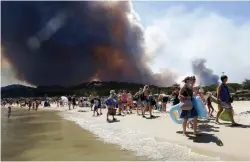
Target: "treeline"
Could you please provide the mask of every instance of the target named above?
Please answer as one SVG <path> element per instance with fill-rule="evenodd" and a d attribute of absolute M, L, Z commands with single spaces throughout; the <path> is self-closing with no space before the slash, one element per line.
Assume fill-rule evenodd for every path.
<path fill-rule="evenodd" d="M 70 87 L 54 86 L 39 86 L 35 88 L 21 85 L 12 85 L 4 87 L 1 88 L 1 97 L 4 98 L 8 98 L 31 97 L 41 97 L 45 96 L 45 95 L 50 97 L 59 96 L 73 95 L 80 96 L 88 96 L 91 94 L 95 93 L 99 95 L 100 96 L 105 96 L 109 95 L 109 91 L 113 88 L 117 92 L 124 89 L 128 91 L 130 91 L 134 94 L 135 93 L 140 89 L 138 88 L 142 88 L 145 85 L 135 83 L 131 83 L 117 82 L 112 81 L 110 82 L 96 82 L 84 83 L 77 86 Z M 162 93 L 171 94 L 174 89 L 174 88 L 180 86 L 177 84 L 174 85 L 169 87 L 159 87 L 152 85 L 150 85 L 150 90 L 153 94 L 157 94 Z M 240 89 L 245 89 L 250 88 L 249 83 L 250 83 L 249 79 L 242 83 L 244 84 L 233 83 L 229 83 L 228 86 L 230 90 L 231 93 L 233 93 Z M 216 91 L 217 85 L 209 85 L 211 86 L 206 86 L 202 88 L 207 92 L 208 91 Z"/>

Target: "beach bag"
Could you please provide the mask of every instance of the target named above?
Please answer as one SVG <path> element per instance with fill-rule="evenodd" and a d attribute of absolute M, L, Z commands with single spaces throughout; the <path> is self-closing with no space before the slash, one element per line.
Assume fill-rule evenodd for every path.
<path fill-rule="evenodd" d="M 229 113 L 225 108 L 221 113 L 219 117 L 219 119 L 222 119 L 220 120 L 231 122 L 231 119 Z M 233 111 L 233 113 L 234 113 L 234 112 Z"/>
<path fill-rule="evenodd" d="M 180 106 L 181 110 L 191 110 L 193 108 L 193 104 L 192 100 L 187 100 L 180 102 Z"/>
<path fill-rule="evenodd" d="M 181 110 L 191 110 L 194 106 L 192 100 L 193 99 L 189 100 L 185 100 L 180 102 L 180 106 Z M 193 96 L 189 94 L 188 91 L 186 91 L 188 95 L 188 96 L 192 97 Z"/>

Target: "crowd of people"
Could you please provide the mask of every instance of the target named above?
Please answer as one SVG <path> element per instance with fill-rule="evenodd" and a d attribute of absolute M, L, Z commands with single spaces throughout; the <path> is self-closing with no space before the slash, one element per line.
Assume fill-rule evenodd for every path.
<path fill-rule="evenodd" d="M 181 110 L 180 118 L 184 119 L 182 125 L 184 135 L 187 136 L 186 128 L 193 128 L 195 136 L 197 132 L 198 114 L 192 103 L 192 98 L 199 95 L 203 102 L 207 107 L 209 116 L 213 118 L 214 109 L 212 105 L 212 98 L 213 94 L 209 92 L 205 93 L 202 88 L 195 87 L 196 80 L 195 76 L 187 76 L 183 81 L 183 85 L 180 87 L 175 87 L 174 91 L 169 95 L 162 92 L 161 94 L 153 95 L 150 89 L 149 85 L 146 85 L 133 94 L 131 91 L 121 90 L 117 93 L 113 90 L 110 91 L 109 96 L 106 101 L 104 97 L 100 97 L 97 95 L 91 95 L 87 98 L 78 98 L 75 96 L 69 96 L 66 98 L 68 107 L 69 110 L 74 109 L 79 105 L 83 105 L 87 101 L 89 101 L 91 109 L 93 112 L 93 116 L 99 116 L 103 114 L 102 109 L 104 104 L 107 109 L 106 120 L 109 122 L 116 121 L 115 115 L 122 116 L 126 115 L 131 114 L 135 111 L 137 115 L 142 116 L 142 118 L 156 118 L 153 114 L 153 110 L 155 109 L 161 112 L 167 112 L 166 104 L 172 102 L 172 105 L 180 104 Z M 221 78 L 221 83 L 218 87 L 217 92 L 215 95 L 217 99 L 218 103 L 218 109 L 216 117 L 215 116 L 216 123 L 220 124 L 219 119 L 220 114 L 224 109 L 228 110 L 232 124 L 233 125 L 238 125 L 234 120 L 233 109 L 232 104 L 233 100 L 229 93 L 229 89 L 226 84 L 228 80 L 227 76 L 223 75 Z M 43 101 L 35 99 L 15 100 L 17 101 L 11 100 L 2 100 L 2 104 L 4 107 L 7 103 L 11 106 L 14 102 L 21 107 L 28 107 L 29 112 L 31 109 L 37 111 L 40 104 L 41 106 Z M 55 101 L 58 107 L 62 104 L 63 99 L 59 99 Z M 11 108 L 9 105 L 8 110 L 8 118 L 11 114 Z M 146 112 L 149 112 L 149 117 L 146 117 Z M 112 116 L 112 120 L 109 119 L 109 116 Z M 107 102 L 107 100 L 113 101 L 115 102 Z M 187 120 L 191 118 L 193 120 Z"/>
<path fill-rule="evenodd" d="M 118 114 L 116 115 L 128 114 L 132 113 L 132 105 L 134 99 L 137 103 L 135 107 L 137 115 L 143 115 L 141 116 L 146 119 L 145 112 L 149 110 L 149 117 L 152 118 L 156 117 L 152 114 L 152 110 L 155 108 L 164 112 L 166 112 L 166 104 L 172 99 L 172 105 L 180 104 L 181 110 L 180 118 L 184 119 L 182 125 L 183 131 L 183 135 L 187 136 L 186 128 L 190 128 L 191 127 L 194 131 L 194 135 L 197 135 L 198 113 L 194 107 L 192 99 L 196 96 L 199 96 L 203 102 L 203 104 L 207 106 L 209 116 L 213 118 L 214 109 L 212 105 L 212 93 L 208 92 L 206 94 L 202 88 L 195 87 L 196 80 L 195 76 L 187 76 L 183 81 L 183 86 L 174 88 L 175 89 L 171 95 L 161 94 L 156 98 L 150 91 L 150 86 L 146 85 L 142 88 L 140 88 L 138 92 L 133 95 L 132 96 L 131 92 L 126 93 L 126 90 L 121 91 L 116 95 L 115 90 L 111 90 L 109 99 L 114 99 L 116 102 L 107 103 L 107 109 L 108 107 L 107 116 L 107 121 L 110 121 L 109 116 L 113 117 L 113 121 L 117 120 L 114 116 L 115 116 L 118 108 Z M 229 113 L 232 124 L 233 127 L 239 125 L 234 121 L 233 110 L 232 104 L 233 100 L 230 94 L 229 89 L 226 84 L 228 80 L 228 76 L 224 75 L 221 78 L 221 83 L 218 87 L 217 91 L 215 95 L 217 99 L 218 105 L 218 111 L 215 119 L 217 124 L 220 124 L 219 117 L 223 109 L 226 109 Z M 159 105 L 159 102 L 162 108 L 158 109 Z M 187 119 L 193 119 L 190 121 Z"/>

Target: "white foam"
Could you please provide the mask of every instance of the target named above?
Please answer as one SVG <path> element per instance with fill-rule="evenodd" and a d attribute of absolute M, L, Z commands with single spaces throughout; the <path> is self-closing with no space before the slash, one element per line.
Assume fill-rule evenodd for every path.
<path fill-rule="evenodd" d="M 170 160 L 177 160 L 182 161 L 197 160 L 201 161 L 220 160 L 219 158 L 211 157 L 206 156 L 197 154 L 198 153 L 191 152 L 191 149 L 184 146 L 180 146 L 176 144 L 169 143 L 163 140 L 157 139 L 154 137 L 138 130 L 132 129 L 127 127 L 121 123 L 114 123 L 110 124 L 104 121 L 103 118 L 99 118 L 91 117 L 91 113 L 67 112 L 61 112 L 61 116 L 65 119 L 73 121 L 79 125 L 83 128 L 90 131 L 98 137 L 106 142 L 120 145 L 121 149 L 125 149 L 135 151 L 138 156 L 143 156 L 147 157 L 151 160 L 159 160 L 163 161 Z"/>

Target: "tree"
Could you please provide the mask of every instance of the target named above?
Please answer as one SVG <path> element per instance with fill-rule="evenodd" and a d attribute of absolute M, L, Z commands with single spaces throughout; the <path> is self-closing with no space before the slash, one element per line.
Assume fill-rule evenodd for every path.
<path fill-rule="evenodd" d="M 247 89 L 250 90 L 250 79 L 244 79 L 246 80 L 242 82 L 242 87 L 243 89 Z"/>

